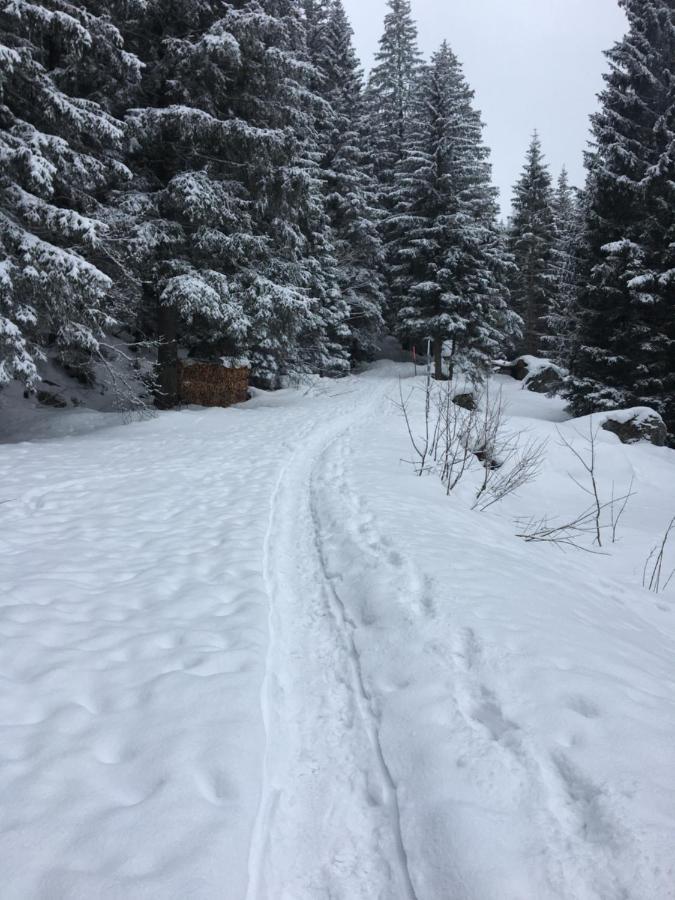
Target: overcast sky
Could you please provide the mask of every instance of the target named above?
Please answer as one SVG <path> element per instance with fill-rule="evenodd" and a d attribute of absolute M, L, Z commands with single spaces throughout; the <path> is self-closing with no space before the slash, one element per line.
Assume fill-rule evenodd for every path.
<path fill-rule="evenodd" d="M 626 22 L 616 0 L 412 0 L 413 12 L 418 24 L 421 50 L 428 56 L 446 37 L 462 62 L 486 124 L 486 141 L 491 148 L 495 182 L 500 189 L 503 211 L 509 212 L 512 185 L 518 177 L 532 131 L 537 127 L 554 176 L 565 163 L 575 184 L 584 183 L 582 155 L 588 136 L 588 115 L 594 110 L 607 62 L 601 53 L 622 36 Z M 387 0 L 343 0 L 355 32 L 356 48 L 367 71 L 371 65 L 381 35 Z"/>

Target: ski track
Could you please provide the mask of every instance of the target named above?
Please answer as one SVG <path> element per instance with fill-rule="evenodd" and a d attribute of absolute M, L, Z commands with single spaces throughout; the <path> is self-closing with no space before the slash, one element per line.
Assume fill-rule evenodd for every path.
<path fill-rule="evenodd" d="M 332 612 L 337 629 L 341 631 L 348 645 L 354 689 L 363 723 L 367 730 L 376 765 L 380 772 L 383 790 L 382 803 L 387 808 L 398 860 L 398 867 L 401 877 L 402 899 L 417 900 L 410 874 L 402 833 L 401 816 L 396 785 L 384 756 L 379 733 L 379 715 L 364 676 L 361 658 L 354 641 L 357 625 L 350 616 L 340 591 L 341 579 L 339 573 L 331 573 L 326 551 L 325 531 L 322 526 L 320 501 L 332 491 L 334 496 L 338 495 L 341 487 L 347 487 L 344 475 L 344 459 L 341 457 L 342 467 L 338 468 L 338 476 L 325 480 L 315 473 L 312 485 L 312 512 L 315 531 L 316 547 L 323 574 L 329 585 Z M 321 462 L 325 464 L 333 448 L 327 448 L 322 455 Z M 342 449 L 342 441 L 337 448 Z"/>
<path fill-rule="evenodd" d="M 365 419 L 383 400 L 389 382 L 368 378 L 365 387 L 373 396 L 359 408 L 353 398 L 342 404 L 344 410 L 297 451 L 280 476 L 272 506 L 265 555 L 265 575 L 270 597 L 270 647 L 262 703 L 268 742 L 260 808 L 251 847 L 247 900 L 317 900 L 324 897 L 339 900 L 416 900 L 402 836 L 397 790 L 380 745 L 378 714 L 363 672 L 354 639 L 355 626 L 340 590 L 340 575 L 331 569 L 325 548 L 328 525 L 324 508 L 344 486 L 344 466 L 340 451 L 356 420 Z M 294 520 L 293 535 L 283 525 Z"/>

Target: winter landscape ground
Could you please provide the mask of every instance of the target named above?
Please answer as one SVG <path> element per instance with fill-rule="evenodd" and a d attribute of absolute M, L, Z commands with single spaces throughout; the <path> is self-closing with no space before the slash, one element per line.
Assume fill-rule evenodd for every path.
<path fill-rule="evenodd" d="M 604 555 L 527 542 L 516 536 L 524 519 L 573 516 L 586 506 L 580 465 L 560 438 L 582 450 L 586 424 L 568 420 L 561 401 L 530 393 L 510 377 L 493 377 L 508 404 L 507 427 L 548 441 L 540 477 L 484 513 L 471 508 L 478 470 L 449 498 L 438 478 L 415 476 L 398 390 L 410 390 L 413 431 L 421 430 L 424 377 L 405 364 L 382 362 L 339 382 L 317 379 L 276 393 L 258 392 L 248 404 L 227 410 L 192 408 L 125 425 L 114 415 L 81 410 L 44 410 L 23 422 L 5 411 L 0 459 L 0 810 L 1 896 L 7 900 L 185 900 L 377 900 L 664 900 L 675 896 L 675 583 L 657 595 L 642 586 L 644 562 L 675 512 L 675 453 L 646 443 L 623 445 L 614 434 L 598 433 L 598 483 L 602 496 L 634 487 L 614 544 L 608 535 Z M 675 567 L 675 545 L 664 567 Z"/>

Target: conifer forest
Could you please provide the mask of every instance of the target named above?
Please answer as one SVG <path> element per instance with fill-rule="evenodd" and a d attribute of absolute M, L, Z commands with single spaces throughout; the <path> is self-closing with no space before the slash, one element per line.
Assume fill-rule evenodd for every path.
<path fill-rule="evenodd" d="M 432 338 L 438 372 L 444 343 L 454 361 L 484 373 L 495 358 L 520 352 L 547 357 L 570 372 L 563 389 L 575 414 L 626 406 L 650 406 L 675 429 L 675 217 L 673 159 L 673 12 L 671 0 L 624 0 L 629 32 L 607 55 L 608 67 L 599 110 L 592 116 L 586 184 L 575 186 L 548 169 L 539 138 L 533 135 L 507 220 L 501 222 L 480 115 L 460 61 L 447 41 L 426 61 L 417 48 L 416 24 L 408 0 L 390 1 L 376 62 L 366 82 L 353 48 L 351 27 L 341 3 L 328 0 L 249 2 L 36 3 L 13 0 L 1 6 L 0 235 L 0 382 L 20 380 L 30 389 L 39 381 L 40 361 L 52 354 L 86 378 L 100 356 L 114 369 L 124 354 L 154 347 L 160 352 L 154 394 L 161 406 L 175 406 L 175 353 L 249 358 L 255 383 L 275 387 L 283 375 L 304 372 L 340 377 L 371 355 L 375 338 L 386 327 L 408 346 Z"/>

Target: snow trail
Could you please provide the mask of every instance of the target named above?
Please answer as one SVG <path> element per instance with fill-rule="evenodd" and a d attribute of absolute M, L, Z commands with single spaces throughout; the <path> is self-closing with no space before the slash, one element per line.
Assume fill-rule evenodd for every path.
<path fill-rule="evenodd" d="M 334 507 L 334 495 L 344 482 L 343 468 L 332 465 L 336 449 L 342 448 L 349 431 L 382 403 L 391 381 L 370 377 L 359 384 L 357 395 L 341 401 L 329 425 L 320 427 L 288 463 L 278 482 L 268 533 L 265 574 L 271 600 L 270 645 L 263 705 L 268 739 L 262 799 L 250 855 L 248 900 L 334 897 L 349 900 L 383 898 L 415 900 L 401 830 L 397 791 L 380 745 L 377 714 L 362 670 L 353 634 L 355 625 L 340 595 L 339 574 L 332 570 L 326 549 L 326 518 L 323 506 Z M 293 520 L 293 535 L 287 528 Z"/>
<path fill-rule="evenodd" d="M 374 757 L 381 774 L 383 791 L 382 804 L 387 808 L 398 858 L 402 884 L 405 893 L 400 899 L 417 900 L 411 877 L 406 850 L 404 845 L 397 787 L 383 753 L 379 732 L 379 714 L 374 704 L 374 699 L 364 674 L 360 655 L 355 643 L 356 624 L 351 617 L 340 591 L 341 574 L 330 570 L 329 555 L 332 536 L 322 519 L 320 502 L 331 494 L 335 496 L 346 484 L 344 461 L 338 471 L 338 477 L 327 478 L 325 474 L 327 461 L 334 448 L 328 447 L 321 456 L 322 465 L 314 472 L 311 487 L 312 512 L 315 528 L 316 548 L 326 580 L 330 588 L 331 607 L 337 627 L 344 635 L 348 645 L 355 694 L 357 698 L 362 719 L 369 736 Z M 348 429 L 337 446 L 338 451 L 344 451 L 344 440 L 352 429 Z"/>

